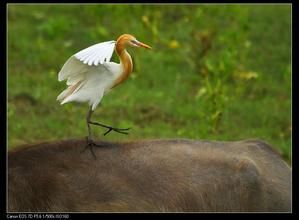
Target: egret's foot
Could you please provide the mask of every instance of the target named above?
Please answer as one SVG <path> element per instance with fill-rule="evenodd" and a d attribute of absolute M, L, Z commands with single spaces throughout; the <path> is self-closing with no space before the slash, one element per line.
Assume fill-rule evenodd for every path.
<path fill-rule="evenodd" d="M 126 134 L 126 135 L 129 133 L 125 131 L 127 131 L 131 129 L 132 128 L 116 128 L 110 127 L 108 128 L 107 126 L 108 130 L 103 134 L 105 136 L 106 135 L 112 131 L 114 131 L 122 134 Z"/>
<path fill-rule="evenodd" d="M 105 128 L 108 129 L 103 135 L 105 136 L 106 135 L 112 131 L 113 131 L 124 134 L 128 135 L 127 134 L 129 133 L 125 131 L 127 131 L 132 128 L 116 128 L 106 125 L 96 122 L 90 121 L 87 122 L 90 124 L 100 126 Z"/>
<path fill-rule="evenodd" d="M 93 147 L 100 147 L 103 145 L 96 144 L 91 138 L 87 137 L 86 136 L 87 143 L 85 147 L 81 152 L 81 153 L 83 152 L 88 148 L 89 148 L 94 158 L 96 159 L 96 156 L 93 150 Z"/>

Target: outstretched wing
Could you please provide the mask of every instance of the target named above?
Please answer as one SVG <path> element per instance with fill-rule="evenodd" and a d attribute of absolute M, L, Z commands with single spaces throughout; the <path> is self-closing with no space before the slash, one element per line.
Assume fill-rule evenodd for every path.
<path fill-rule="evenodd" d="M 101 65 L 96 66 L 94 65 L 90 66 L 83 63 L 73 56 L 67 61 L 66 66 L 63 69 L 63 78 L 60 79 L 60 81 L 66 79 L 67 81 L 66 83 L 68 87 L 58 95 L 57 100 L 62 104 L 74 101 L 79 102 L 88 102 L 92 106 L 92 110 L 94 110 L 101 100 L 102 96 L 110 90 L 114 83 L 121 73 L 121 65 L 113 62 L 105 62 Z"/>
<path fill-rule="evenodd" d="M 97 44 L 93 45 L 87 48 L 80 51 L 74 55 L 69 58 L 63 66 L 58 75 L 58 80 L 61 81 L 68 79 L 67 85 L 73 84 L 73 83 L 68 81 L 75 81 L 73 80 L 74 78 L 76 82 L 76 76 L 81 73 L 87 71 L 85 70 L 89 67 L 94 66 L 98 66 L 98 64 L 102 65 L 107 62 L 109 62 L 112 56 L 115 46 L 115 41 L 106 41 L 108 42 L 104 42 Z M 76 60 L 80 61 L 82 62 L 76 62 Z"/>
<path fill-rule="evenodd" d="M 80 51 L 74 55 L 74 56 L 85 64 L 92 65 L 98 65 L 99 63 L 102 64 L 105 62 L 109 62 L 112 56 L 115 46 L 115 41 L 108 41 L 106 42 L 98 43 Z"/>
<path fill-rule="evenodd" d="M 62 104 L 73 101 L 82 102 L 89 101 L 93 111 L 100 101 L 102 97 L 111 87 L 118 76 L 121 72 L 121 68 L 120 65 L 110 61 L 115 47 L 115 41 L 109 41 L 93 45 L 77 53 L 69 58 L 63 66 L 58 75 L 58 81 L 68 80 L 67 81 L 68 88 L 63 91 L 57 98 Z"/>

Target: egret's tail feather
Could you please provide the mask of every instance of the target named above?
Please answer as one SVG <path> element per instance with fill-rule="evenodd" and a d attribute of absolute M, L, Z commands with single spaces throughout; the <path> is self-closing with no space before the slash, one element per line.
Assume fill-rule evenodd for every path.
<path fill-rule="evenodd" d="M 57 100 L 61 102 L 61 104 L 62 104 L 66 103 L 64 102 L 66 98 L 75 93 L 80 87 L 80 85 L 82 85 L 81 81 L 79 81 L 75 84 L 70 86 L 61 93 L 58 95 Z"/>
<path fill-rule="evenodd" d="M 62 102 L 65 97 L 65 93 L 66 94 L 68 89 L 65 90 L 59 94 L 56 100 L 60 102 Z"/>
<path fill-rule="evenodd" d="M 65 104 L 66 103 L 74 101 L 79 102 L 89 102 L 89 105 L 92 106 L 92 110 L 94 111 L 97 106 L 100 102 L 104 94 L 104 91 L 97 88 L 91 88 L 87 89 L 83 87 L 79 90 L 75 90 L 75 91 L 71 93 L 71 90 L 69 86 L 68 88 L 61 93 L 57 98 L 57 100 L 59 100 L 61 105 Z"/>

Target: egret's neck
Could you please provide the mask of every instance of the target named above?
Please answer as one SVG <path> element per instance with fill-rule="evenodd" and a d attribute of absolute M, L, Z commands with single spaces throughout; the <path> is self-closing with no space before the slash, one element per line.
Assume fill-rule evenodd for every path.
<path fill-rule="evenodd" d="M 130 74 L 131 73 L 133 69 L 133 65 L 131 57 L 129 53 L 125 50 L 124 49 L 120 55 L 119 53 L 120 62 L 121 66 L 122 64 L 123 70 L 126 74 Z"/>
<path fill-rule="evenodd" d="M 122 72 L 120 76 L 116 81 L 113 87 L 114 87 L 123 81 L 126 80 L 132 71 L 133 69 L 133 65 L 132 60 L 130 55 L 126 50 L 124 46 L 120 44 L 117 44 L 115 49 L 118 56 L 119 56 L 121 67 L 122 65 Z"/>

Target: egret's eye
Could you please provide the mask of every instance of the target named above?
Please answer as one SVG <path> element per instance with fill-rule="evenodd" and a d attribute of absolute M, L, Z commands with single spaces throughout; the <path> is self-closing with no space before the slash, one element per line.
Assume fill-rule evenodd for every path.
<path fill-rule="evenodd" d="M 136 40 L 131 40 L 131 43 L 136 46 L 138 46 L 138 41 Z"/>

